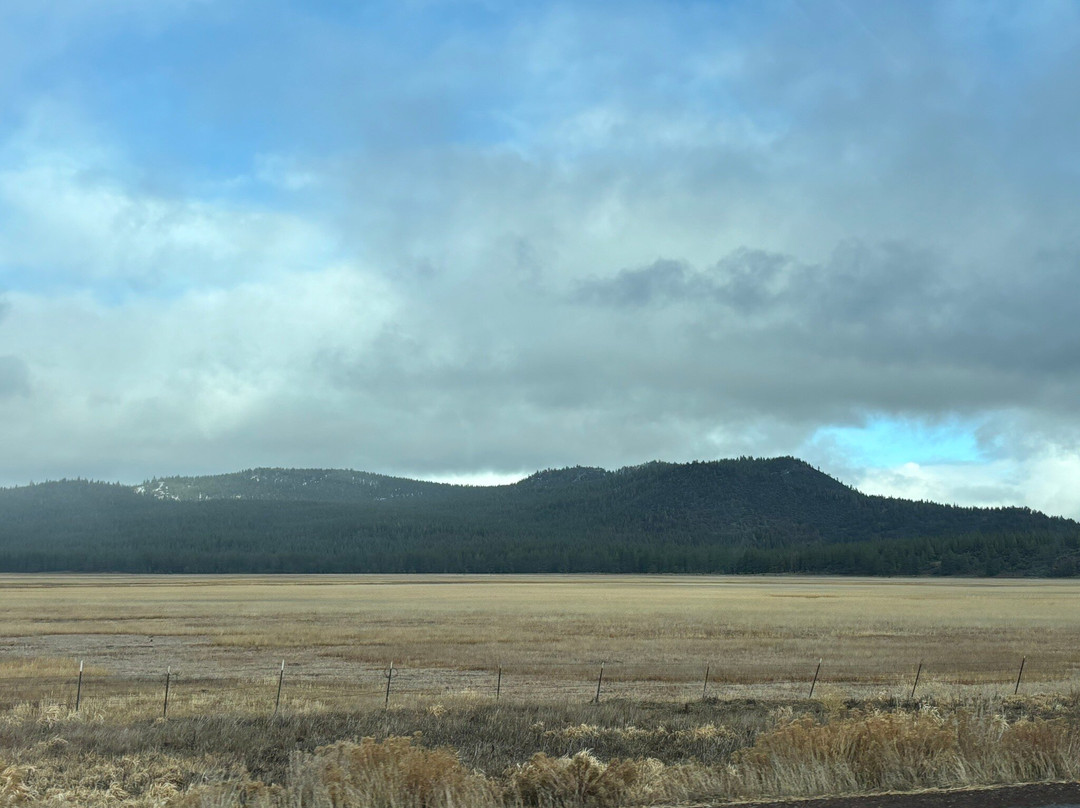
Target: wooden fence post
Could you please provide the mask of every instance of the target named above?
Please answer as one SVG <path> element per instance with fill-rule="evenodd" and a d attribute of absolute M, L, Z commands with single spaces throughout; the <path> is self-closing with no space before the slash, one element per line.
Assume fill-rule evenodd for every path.
<path fill-rule="evenodd" d="M 283 682 L 283 678 L 285 666 L 285 660 L 283 659 L 280 666 L 278 688 L 275 702 L 274 715 L 278 715 L 281 697 Z"/>
<path fill-rule="evenodd" d="M 167 714 L 169 695 L 171 672 L 171 666 L 167 667 L 167 672 L 165 686 L 163 710 L 163 719 L 167 719 Z"/>
<path fill-rule="evenodd" d="M 498 671 L 497 681 L 496 698 L 497 703 L 500 699 L 501 687 L 502 671 L 502 667 L 499 666 Z"/>
<path fill-rule="evenodd" d="M 596 693 L 593 702 L 599 705 L 600 701 L 601 687 L 603 679 L 604 667 L 603 661 L 601 664 L 597 686 Z"/>
<path fill-rule="evenodd" d="M 822 663 L 822 659 L 820 657 L 819 659 L 810 690 L 809 698 L 812 698 L 816 684 L 820 671 Z"/>
<path fill-rule="evenodd" d="M 1014 691 L 1014 695 L 1018 695 L 1018 690 L 1020 685 L 1025 663 L 1026 663 L 1026 656 L 1022 659 Z"/>
<path fill-rule="evenodd" d="M 83 675 L 84 664 L 83 660 L 80 660 L 79 669 L 76 700 L 75 711 L 79 712 L 81 700 L 81 691 Z"/>
<path fill-rule="evenodd" d="M 710 669 L 711 665 L 707 664 L 704 680 L 702 695 L 702 700 L 704 701 L 706 697 L 706 692 L 709 680 Z"/>
<path fill-rule="evenodd" d="M 923 665 L 923 661 L 921 659 L 918 666 L 917 672 L 911 692 L 910 699 L 914 699 L 916 691 L 919 681 Z"/>
<path fill-rule="evenodd" d="M 388 710 L 389 699 L 391 690 L 391 684 L 392 680 L 396 674 L 393 661 L 391 661 L 388 670 L 383 674 L 387 680 L 387 684 L 384 705 L 384 711 Z"/>

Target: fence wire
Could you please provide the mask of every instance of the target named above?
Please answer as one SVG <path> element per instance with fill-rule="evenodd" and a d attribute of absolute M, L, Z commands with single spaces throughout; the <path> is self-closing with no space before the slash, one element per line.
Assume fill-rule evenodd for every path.
<path fill-rule="evenodd" d="M 465 670 L 411 666 L 396 661 L 387 699 L 389 665 L 338 666 L 337 670 L 286 660 L 283 676 L 279 664 L 267 664 L 261 675 L 251 675 L 252 666 L 246 666 L 244 676 L 201 675 L 198 661 L 178 659 L 162 664 L 160 673 L 136 676 L 118 675 L 88 663 L 80 684 L 77 664 L 70 672 L 41 674 L 30 671 L 0 671 L 0 709 L 15 709 L 18 705 L 51 703 L 73 710 L 78 705 L 106 712 L 119 702 L 146 702 L 148 715 L 155 697 L 163 700 L 168 669 L 170 712 L 195 712 L 232 702 L 253 711 L 273 709 L 280 681 L 282 709 L 366 709 L 387 703 L 398 708 L 454 697 L 503 702 L 548 700 L 589 701 L 611 699 L 678 701 L 774 696 L 780 698 L 887 696 L 905 698 L 918 683 L 919 695 L 931 695 L 944 689 L 980 689 L 1006 696 L 1018 692 L 1029 696 L 1046 691 L 1076 690 L 1080 684 L 1080 671 L 1048 673 L 1042 656 L 1018 656 L 1006 659 L 957 662 L 941 656 L 915 660 L 900 669 L 870 671 L 864 666 L 826 658 L 789 661 L 764 672 L 751 664 L 714 661 L 668 663 L 643 660 L 603 660 L 598 662 L 495 666 Z"/>

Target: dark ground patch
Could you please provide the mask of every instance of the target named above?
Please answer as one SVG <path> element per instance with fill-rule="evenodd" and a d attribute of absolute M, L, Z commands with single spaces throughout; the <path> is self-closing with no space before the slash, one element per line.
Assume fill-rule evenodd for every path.
<path fill-rule="evenodd" d="M 761 802 L 741 804 L 740 808 L 1067 808 L 1080 804 L 1080 783 L 1052 783 L 965 790 L 925 792 L 914 794 L 892 794 L 846 797 L 817 798 L 802 800 Z"/>

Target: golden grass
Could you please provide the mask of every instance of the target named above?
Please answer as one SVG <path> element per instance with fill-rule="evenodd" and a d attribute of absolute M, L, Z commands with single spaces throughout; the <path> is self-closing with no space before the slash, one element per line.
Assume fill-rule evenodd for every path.
<path fill-rule="evenodd" d="M 1072 780 L 1080 777 L 1080 701 L 1046 696 L 918 706 L 897 704 L 824 705 L 831 711 L 800 712 L 809 703 L 777 705 L 764 714 L 757 705 L 701 704 L 689 715 L 674 706 L 661 715 L 629 705 L 567 709 L 520 708 L 503 712 L 488 705 L 461 703 L 388 716 L 383 738 L 349 734 L 379 720 L 361 715 L 336 730 L 321 720 L 248 723 L 203 719 L 172 724 L 85 719 L 60 711 L 8 715 L 0 733 L 9 743 L 0 760 L 0 807 L 74 805 L 140 808 L 292 808 L 415 808 L 557 806 L 572 808 L 726 802 L 730 800 L 994 785 L 1006 783 Z M 288 765 L 278 774 L 255 776 L 241 764 L 244 749 L 262 747 L 251 761 L 258 766 L 263 755 L 288 754 Z M 491 744 L 512 745 L 510 765 L 477 767 L 476 751 Z M 288 748 L 306 735 L 346 734 L 317 748 Z M 605 758 L 593 749 L 641 750 Z M 421 727 L 410 736 L 393 733 L 411 725 Z"/>
<path fill-rule="evenodd" d="M 758 737 L 753 747 L 736 754 L 730 770 L 730 790 L 749 796 L 808 796 L 830 793 L 866 793 L 878 791 L 1076 779 L 1080 774 L 1080 736 L 1075 725 L 1056 720 L 1021 719 L 1011 724 L 1001 713 L 962 711 L 945 713 L 929 708 L 914 712 L 880 712 L 861 713 L 822 724 L 805 715 Z"/>
<path fill-rule="evenodd" d="M 1080 581 L 949 581 L 800 578 L 537 576 L 289 576 L 279 577 L 0 575 L 0 736 L 18 740 L 0 755 L 0 805 L 209 806 L 491 805 L 597 806 L 981 784 L 1080 777 L 1076 694 L 1080 686 Z M 268 732 L 295 753 L 287 769 L 273 775 L 246 770 L 241 756 L 200 745 L 211 724 L 219 735 Z M 326 736 L 327 745 L 300 747 L 316 725 L 353 728 Z M 919 660 L 925 661 L 918 694 L 933 710 L 905 704 Z M 271 723 L 281 659 L 287 660 L 279 721 Z M 386 664 L 395 661 L 390 713 L 382 714 Z M 171 666 L 169 722 L 161 721 L 165 668 Z M 601 707 L 590 707 L 600 663 L 605 662 Z M 86 662 L 79 712 L 73 711 L 79 659 Z M 1027 657 L 1020 699 L 1010 699 L 1019 661 Z M 812 703 L 806 697 L 818 657 L 825 659 Z M 504 668 L 500 706 L 493 703 L 497 667 Z M 701 702 L 704 666 L 710 665 L 709 701 Z M 143 747 L 124 739 L 147 737 Z"/>
<path fill-rule="evenodd" d="M 686 699 L 698 691 L 706 664 L 711 665 L 711 694 L 793 697 L 805 691 L 819 656 L 824 658 L 821 687 L 861 688 L 854 695 L 903 692 L 921 659 L 925 664 L 919 692 L 941 695 L 1006 687 L 1026 656 L 1025 681 L 1040 687 L 1072 688 L 1080 676 L 1080 581 L 1054 581 L 594 576 L 291 576 L 281 577 L 0 575 L 4 607 L 0 623 L 0 701 L 55 696 L 70 683 L 77 658 L 93 666 L 91 694 L 108 688 L 103 675 L 152 692 L 169 665 L 177 676 L 178 700 L 216 688 L 273 689 L 276 666 L 286 658 L 288 694 L 303 682 L 312 689 L 311 699 L 336 706 L 377 702 L 385 682 L 380 671 L 393 659 L 401 672 L 394 689 L 402 695 L 493 689 L 496 666 L 504 667 L 503 696 L 513 698 L 586 698 L 602 661 L 610 696 Z"/>

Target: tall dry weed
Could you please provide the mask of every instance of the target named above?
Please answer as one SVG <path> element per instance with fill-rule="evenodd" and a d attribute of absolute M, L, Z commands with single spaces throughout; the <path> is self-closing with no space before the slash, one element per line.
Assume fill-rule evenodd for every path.
<path fill-rule="evenodd" d="M 535 754 L 529 761 L 510 773 L 505 795 L 508 802 L 545 808 L 578 808 L 583 805 L 598 808 L 640 803 L 657 780 L 664 767 L 659 761 L 649 759 L 637 761 L 615 760 L 605 764 L 584 750 L 570 757 L 552 758 L 542 753 Z"/>
<path fill-rule="evenodd" d="M 752 747 L 737 754 L 734 766 L 742 791 L 753 794 L 802 795 L 914 788 L 926 784 L 951 785 L 957 771 L 958 742 L 955 730 L 934 713 L 872 713 L 818 724 L 810 716 L 802 716 L 759 736 Z"/>
<path fill-rule="evenodd" d="M 33 797 L 33 792 L 26 783 L 27 771 L 26 767 L 12 766 L 6 766 L 0 761 L 0 808 L 7 808 L 26 804 Z"/>
<path fill-rule="evenodd" d="M 1080 774 L 1080 737 L 1076 727 L 1059 720 L 1020 720 L 1011 724 L 999 713 L 958 711 L 944 716 L 933 708 L 911 712 L 857 712 L 822 723 L 803 715 L 758 736 L 753 746 L 736 753 L 728 770 L 731 791 L 747 796 L 807 796 L 831 793 L 862 793 L 885 790 L 908 790 L 931 787 L 954 787 L 1073 778 Z"/>
<path fill-rule="evenodd" d="M 288 793 L 284 787 L 277 785 L 268 785 L 248 780 L 217 783 L 196 787 L 166 802 L 164 808 L 287 808 L 291 805 Z"/>
<path fill-rule="evenodd" d="M 999 698 L 910 709 L 910 703 L 878 701 L 853 709 L 839 703 L 827 711 L 805 700 L 776 708 L 756 703 L 715 703 L 686 708 L 612 703 L 598 707 L 458 705 L 370 714 L 291 716 L 259 720 L 227 716 L 132 723 L 94 720 L 41 706 L 14 710 L 0 722 L 0 808 L 50 808 L 73 805 L 101 808 L 434 808 L 600 808 L 779 797 L 1045 781 L 1080 778 L 1080 701 Z M 386 731 L 387 740 L 339 741 Z"/>
<path fill-rule="evenodd" d="M 426 749 L 415 744 L 411 738 L 393 737 L 380 742 L 368 737 L 357 743 L 344 741 L 317 749 L 314 754 L 298 754 L 293 757 L 289 779 L 290 805 L 300 808 L 454 808 L 495 808 L 499 803 L 495 788 L 487 778 L 462 766 L 456 753 L 449 749 Z"/>

